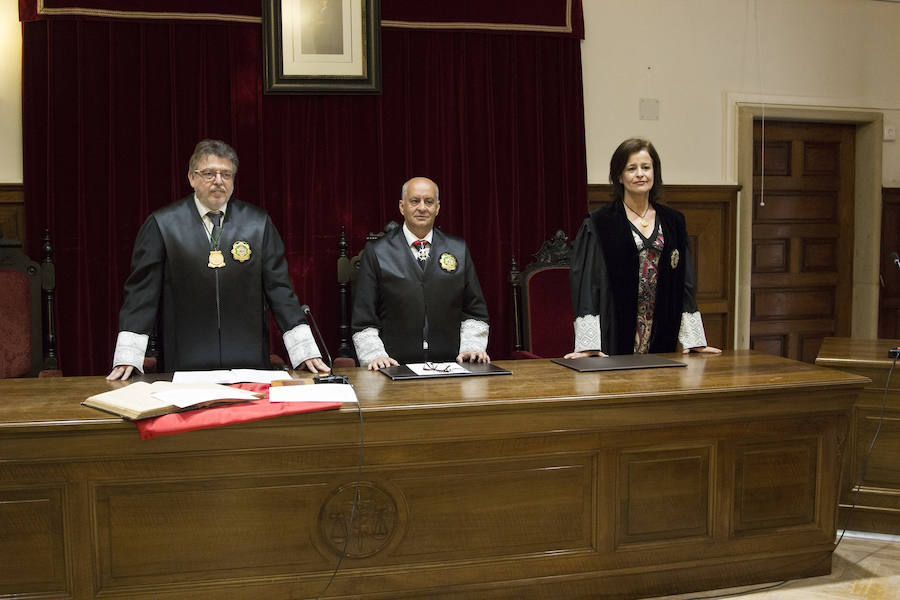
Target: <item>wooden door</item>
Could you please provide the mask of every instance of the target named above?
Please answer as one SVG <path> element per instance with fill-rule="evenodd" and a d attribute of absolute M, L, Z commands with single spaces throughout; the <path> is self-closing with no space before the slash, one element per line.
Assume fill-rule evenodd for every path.
<path fill-rule="evenodd" d="M 900 253 L 900 188 L 885 188 L 883 192 L 883 209 L 882 214 L 880 288 L 878 332 L 878 337 L 884 339 L 893 339 L 900 338 L 900 269 L 890 258 L 891 253 L 895 252 Z"/>
<path fill-rule="evenodd" d="M 853 194 L 855 125 L 767 121 L 765 125 L 765 147 L 763 152 L 761 123 L 757 119 L 754 123 L 753 206 L 750 347 L 760 351 L 814 363 L 824 336 L 850 336 L 853 238 Z"/>

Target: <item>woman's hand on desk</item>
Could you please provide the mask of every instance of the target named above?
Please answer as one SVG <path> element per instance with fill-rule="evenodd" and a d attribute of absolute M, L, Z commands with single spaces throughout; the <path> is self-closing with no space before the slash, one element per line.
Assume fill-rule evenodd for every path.
<path fill-rule="evenodd" d="M 569 353 L 564 356 L 565 359 L 571 359 L 588 357 L 592 356 L 601 357 L 607 357 L 609 356 L 600 351 L 584 351 L 580 352 L 575 352 Z"/>
<path fill-rule="evenodd" d="M 703 353 L 718 354 L 722 352 L 720 349 L 713 347 L 707 346 L 705 347 L 700 347 L 685 349 L 683 350 L 683 354 L 696 353 Z"/>

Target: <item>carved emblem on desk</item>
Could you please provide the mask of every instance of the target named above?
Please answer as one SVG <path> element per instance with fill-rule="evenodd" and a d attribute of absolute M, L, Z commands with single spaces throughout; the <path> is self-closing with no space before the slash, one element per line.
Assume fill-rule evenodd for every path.
<path fill-rule="evenodd" d="M 356 483 L 352 482 L 341 486 L 327 498 L 322 507 L 319 520 L 320 533 L 330 549 L 340 556 L 346 550 L 347 558 L 364 558 L 372 556 L 386 547 L 394 534 L 397 522 L 397 506 L 391 495 L 371 482 L 360 482 L 358 500 L 356 496 Z M 354 503 L 356 498 L 356 507 L 354 512 Z"/>

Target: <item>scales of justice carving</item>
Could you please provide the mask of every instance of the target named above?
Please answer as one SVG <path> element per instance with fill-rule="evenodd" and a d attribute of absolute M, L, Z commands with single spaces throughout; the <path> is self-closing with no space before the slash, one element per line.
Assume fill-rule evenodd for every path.
<path fill-rule="evenodd" d="M 346 546 L 346 557 L 351 558 L 364 558 L 372 556 L 386 547 L 392 538 L 396 528 L 398 515 L 397 506 L 391 495 L 371 482 L 360 482 L 356 511 L 351 522 L 356 486 L 355 482 L 341 486 L 327 498 L 322 507 L 319 520 L 320 533 L 330 549 L 339 554 L 343 553 Z"/>

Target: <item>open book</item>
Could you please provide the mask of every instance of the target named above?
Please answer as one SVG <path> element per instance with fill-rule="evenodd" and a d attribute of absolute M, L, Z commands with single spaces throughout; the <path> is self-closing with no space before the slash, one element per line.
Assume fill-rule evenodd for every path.
<path fill-rule="evenodd" d="M 259 395 L 248 391 L 211 383 L 173 383 L 165 381 L 157 381 L 152 383 L 135 382 L 123 387 L 91 396 L 81 403 L 82 405 L 94 408 L 132 420 L 147 418 L 184 410 L 199 408 L 220 404 L 242 402 L 259 398 Z"/>

